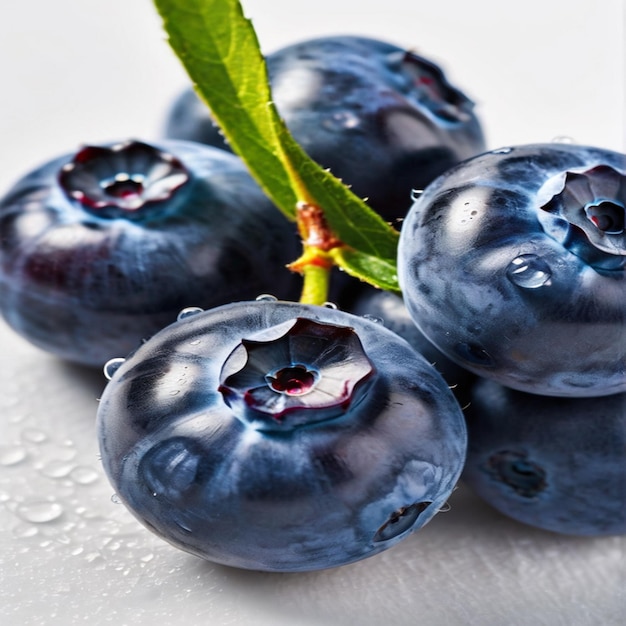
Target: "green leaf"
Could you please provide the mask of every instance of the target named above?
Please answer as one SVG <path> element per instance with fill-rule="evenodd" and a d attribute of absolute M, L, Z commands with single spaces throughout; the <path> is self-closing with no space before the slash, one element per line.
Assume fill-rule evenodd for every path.
<path fill-rule="evenodd" d="M 349 248 L 337 256 L 337 262 L 350 273 L 383 288 L 398 290 L 395 265 L 398 239 L 398 233 L 341 182 L 307 156 L 290 134 L 273 104 L 265 63 L 253 25 L 244 15 L 239 0 L 154 0 L 168 34 L 170 44 L 186 69 L 198 93 L 207 104 L 233 150 L 242 158 L 257 181 L 282 212 L 290 219 L 296 220 L 298 202 L 316 205 L 322 208 L 326 220 L 333 233 Z"/>

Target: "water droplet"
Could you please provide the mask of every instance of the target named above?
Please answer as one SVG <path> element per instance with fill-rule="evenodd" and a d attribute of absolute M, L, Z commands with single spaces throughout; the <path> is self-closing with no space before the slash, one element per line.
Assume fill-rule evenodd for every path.
<path fill-rule="evenodd" d="M 378 324 L 383 325 L 384 325 L 384 321 L 382 318 L 369 314 L 364 314 L 362 317 L 365 319 Z"/>
<path fill-rule="evenodd" d="M 119 357 L 111 359 L 104 365 L 103 371 L 104 375 L 107 380 L 111 380 L 116 372 L 125 361 L 127 359 Z"/>
<path fill-rule="evenodd" d="M 532 289 L 541 287 L 549 283 L 552 275 L 549 265 L 540 257 L 534 254 L 525 254 L 517 257 L 511 261 L 506 271 L 508 279 L 518 286 L 523 288 Z"/>
<path fill-rule="evenodd" d="M 575 142 L 573 138 L 569 136 L 563 135 L 558 135 L 552 138 L 552 143 L 570 144 L 574 144 Z"/>
<path fill-rule="evenodd" d="M 71 471 L 70 478 L 76 483 L 82 485 L 88 485 L 93 483 L 99 479 L 99 473 L 94 469 L 90 467 L 86 466 L 78 466 Z"/>
<path fill-rule="evenodd" d="M 256 301 L 265 302 L 275 302 L 279 299 L 277 297 L 270 294 L 262 294 L 256 297 Z"/>
<path fill-rule="evenodd" d="M 22 462 L 27 458 L 27 453 L 26 449 L 20 446 L 0 446 L 0 465 L 5 466 L 10 466 L 17 465 Z"/>
<path fill-rule="evenodd" d="M 150 553 L 148 553 L 141 557 L 140 556 L 140 561 L 144 563 L 147 563 L 153 560 L 154 558 L 154 554 Z"/>
<path fill-rule="evenodd" d="M 48 435 L 44 432 L 38 429 L 33 428 L 29 428 L 22 431 L 21 436 L 22 440 L 33 443 L 42 443 L 48 440 Z"/>
<path fill-rule="evenodd" d="M 180 321 L 189 317 L 202 313 L 204 309 L 197 307 L 189 307 L 182 309 L 179 313 L 177 317 L 177 321 Z"/>
<path fill-rule="evenodd" d="M 39 529 L 31 524 L 21 524 L 15 527 L 14 527 L 12 531 L 14 536 L 17 538 L 26 538 L 33 537 L 39 533 Z"/>
<path fill-rule="evenodd" d="M 121 502 L 121 500 L 118 494 L 114 493 L 110 498 L 112 503 L 116 504 L 120 504 Z"/>
<path fill-rule="evenodd" d="M 332 302 L 326 302 L 322 305 L 326 308 L 337 310 L 338 308 L 337 304 L 336 304 Z"/>
<path fill-rule="evenodd" d="M 424 192 L 424 190 L 420 189 L 412 189 L 410 195 L 411 200 L 413 201 L 417 201 Z"/>
<path fill-rule="evenodd" d="M 492 151 L 492 154 L 508 154 L 512 152 L 514 148 L 510 147 L 501 147 L 503 148 L 496 149 Z"/>
<path fill-rule="evenodd" d="M 24 503 L 18 507 L 17 512 L 20 517 L 25 521 L 35 523 L 47 523 L 58 519 L 63 513 L 63 508 L 59 503 L 52 501 L 32 501 Z"/>
<path fill-rule="evenodd" d="M 41 474 L 50 478 L 62 478 L 67 476 L 74 468 L 74 464 L 70 462 L 61 460 L 53 460 L 44 465 L 41 470 Z"/>
<path fill-rule="evenodd" d="M 340 111 L 327 116 L 322 122 L 322 126 L 331 130 L 335 130 L 352 129 L 358 127 L 361 121 L 357 115 L 351 111 Z"/>

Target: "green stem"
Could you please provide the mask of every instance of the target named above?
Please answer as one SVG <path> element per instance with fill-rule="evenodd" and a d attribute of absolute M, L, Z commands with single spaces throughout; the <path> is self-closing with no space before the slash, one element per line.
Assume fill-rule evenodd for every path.
<path fill-rule="evenodd" d="M 303 283 L 300 302 L 306 304 L 322 305 L 328 301 L 331 268 L 325 264 L 308 263 L 302 267 Z"/>

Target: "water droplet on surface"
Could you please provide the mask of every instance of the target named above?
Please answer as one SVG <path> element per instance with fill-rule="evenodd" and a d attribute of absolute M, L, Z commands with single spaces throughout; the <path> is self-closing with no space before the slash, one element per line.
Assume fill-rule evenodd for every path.
<path fill-rule="evenodd" d="M 114 493 L 110 498 L 112 503 L 116 504 L 120 504 L 121 502 L 119 495 Z"/>
<path fill-rule="evenodd" d="M 189 317 L 202 313 L 204 309 L 197 307 L 189 307 L 182 309 L 179 313 L 177 317 L 177 321 L 180 321 Z"/>
<path fill-rule="evenodd" d="M 33 428 L 29 428 L 22 431 L 21 436 L 22 440 L 27 442 L 34 443 L 42 443 L 48 440 L 48 435 L 44 432 L 38 429 Z"/>
<path fill-rule="evenodd" d="M 492 154 L 508 154 L 512 152 L 514 148 L 510 147 L 503 147 L 493 150 L 492 149 Z"/>
<path fill-rule="evenodd" d="M 0 446 L 0 465 L 7 467 L 17 465 L 24 461 L 27 457 L 27 453 L 26 449 L 20 446 Z"/>
<path fill-rule="evenodd" d="M 412 189 L 410 195 L 410 199 L 413 201 L 417 201 L 424 192 L 424 190 L 422 189 Z"/>
<path fill-rule="evenodd" d="M 91 484 L 95 482 L 99 479 L 99 473 L 93 468 L 86 466 L 78 466 L 73 469 L 70 474 L 70 478 L 76 483 L 82 485 L 87 485 Z"/>
<path fill-rule="evenodd" d="M 68 476 L 75 467 L 73 463 L 61 460 L 52 460 L 45 465 L 40 470 L 41 474 L 50 478 L 62 478 Z"/>
<path fill-rule="evenodd" d="M 255 298 L 256 301 L 265 302 L 275 302 L 279 299 L 277 297 L 270 294 L 261 294 Z"/>
<path fill-rule="evenodd" d="M 46 523 L 51 522 L 59 518 L 63 513 L 63 508 L 59 503 L 52 501 L 30 501 L 20 505 L 17 510 L 19 517 L 25 521 L 35 523 Z"/>
<path fill-rule="evenodd" d="M 512 260 L 507 268 L 506 273 L 509 280 L 516 285 L 523 288 L 532 289 L 541 287 L 549 283 L 552 275 L 551 269 L 545 260 L 534 254 L 525 254 L 519 256 Z"/>
<path fill-rule="evenodd" d="M 126 359 L 125 358 L 118 357 L 109 360 L 104 366 L 103 371 L 104 375 L 107 380 L 111 380 L 118 369 L 124 363 Z"/>
<path fill-rule="evenodd" d="M 575 142 L 573 138 L 569 136 L 563 135 L 558 135 L 554 137 L 551 139 L 552 143 L 569 144 L 574 144 Z"/>
<path fill-rule="evenodd" d="M 326 302 L 322 305 L 326 308 L 336 310 L 338 309 L 338 305 L 332 302 Z"/>
<path fill-rule="evenodd" d="M 17 538 L 26 538 L 33 537 L 39 533 L 39 529 L 31 524 L 21 524 L 15 527 L 14 527 L 12 531 L 14 536 Z"/>

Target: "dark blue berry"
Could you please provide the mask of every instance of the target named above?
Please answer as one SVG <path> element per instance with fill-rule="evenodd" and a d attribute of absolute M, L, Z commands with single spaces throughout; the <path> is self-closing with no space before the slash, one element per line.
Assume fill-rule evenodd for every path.
<path fill-rule="evenodd" d="M 626 490 L 623 485 L 626 472 L 626 393 L 595 398 L 562 398 L 539 396 L 509 389 L 485 378 L 476 382 L 471 391 L 471 401 L 466 411 L 469 443 L 468 456 L 463 478 L 484 500 L 504 514 L 521 522 L 558 533 L 577 535 L 613 535 L 626 533 Z"/>
<path fill-rule="evenodd" d="M 154 336 L 115 370 L 98 407 L 98 431 L 104 468 L 118 496 L 143 524 L 177 547 L 212 561 L 243 568 L 276 571 L 302 571 L 333 567 L 371 556 L 393 545 L 428 522 L 446 502 L 463 467 L 467 433 L 460 408 L 442 377 L 400 337 L 374 322 L 333 309 L 285 302 L 258 301 L 228 305 L 181 319 Z"/>
<path fill-rule="evenodd" d="M 22 178 L 0 201 L 0 307 L 8 324 L 34 344 L 65 359 L 101 367 L 109 358 L 126 354 L 151 335 L 176 319 L 177 312 L 192 303 L 207 307 L 250 298 L 267 291 L 283 297 L 293 297 L 297 286 L 284 266 L 295 258 L 298 248 L 294 230 L 250 177 L 241 161 L 230 153 L 192 142 L 164 141 L 149 145 L 138 140 L 83 148 L 78 152 L 55 159 Z"/>
<path fill-rule="evenodd" d="M 312 158 L 350 186 L 357 195 L 368 199 L 369 205 L 390 221 L 403 216 L 411 205 L 411 190 L 421 189 L 438 175 L 460 161 L 485 150 L 483 134 L 471 102 L 463 93 L 448 82 L 442 70 L 430 60 L 387 42 L 355 36 L 331 36 L 304 41 L 280 49 L 267 56 L 268 73 L 277 110 L 295 138 Z M 194 140 L 222 147 L 226 145 L 207 108 L 189 88 L 176 101 L 166 123 L 166 136 Z"/>
<path fill-rule="evenodd" d="M 626 202 L 626 155 L 597 148 L 556 143 L 521 146 L 493 151 L 465 161 L 434 181 L 412 207 L 402 227 L 398 256 L 399 280 L 407 307 L 417 326 L 445 355 L 478 374 L 525 392 L 559 396 L 602 396 L 626 391 L 626 232 L 623 225 Z"/>

